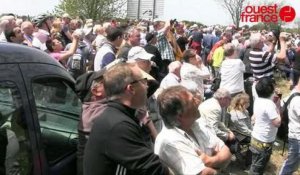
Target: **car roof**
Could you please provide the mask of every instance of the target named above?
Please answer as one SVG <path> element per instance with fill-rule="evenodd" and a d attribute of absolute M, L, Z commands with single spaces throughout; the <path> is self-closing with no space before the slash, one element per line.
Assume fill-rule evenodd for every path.
<path fill-rule="evenodd" d="M 38 63 L 51 64 L 53 65 L 63 67 L 58 62 L 53 59 L 50 55 L 38 49 L 34 48 L 33 48 L 19 44 L 7 43 L 0 43 L 0 64 L 15 63 Z"/>

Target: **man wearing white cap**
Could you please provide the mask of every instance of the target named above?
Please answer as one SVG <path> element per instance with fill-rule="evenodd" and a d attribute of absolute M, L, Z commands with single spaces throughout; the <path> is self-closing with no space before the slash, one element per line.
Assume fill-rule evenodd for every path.
<path fill-rule="evenodd" d="M 148 111 L 143 115 L 138 115 L 141 117 L 139 118 L 144 124 L 143 128 L 144 132 L 145 130 L 149 130 L 151 137 L 150 136 L 149 138 L 149 134 L 148 131 L 145 132 L 144 135 L 145 139 L 150 141 L 151 143 L 151 138 L 152 137 L 154 141 L 157 135 L 157 131 L 155 127 L 153 122 L 157 122 L 157 129 L 160 129 L 160 122 L 159 118 L 156 117 L 159 117 L 153 114 L 156 110 L 152 108 L 149 104 L 153 104 L 154 102 L 151 97 L 158 88 L 160 83 L 156 81 L 149 73 L 151 70 L 151 58 L 155 55 L 149 54 L 149 53 L 145 51 L 145 49 L 139 46 L 135 46 L 130 49 L 128 53 L 128 58 L 127 62 L 130 63 L 134 63 L 142 70 L 141 74 L 142 72 L 143 77 L 147 78 L 147 82 L 148 88 L 147 93 L 148 101 L 147 103 L 148 105 L 142 108 L 141 107 L 142 111 Z"/>
<path fill-rule="evenodd" d="M 128 60 L 127 62 L 131 63 L 135 63 L 144 71 L 148 73 L 150 72 L 151 68 L 151 58 L 155 55 L 149 53 L 145 51 L 145 49 L 139 46 L 134 46 L 136 47 L 132 47 L 128 53 Z"/>

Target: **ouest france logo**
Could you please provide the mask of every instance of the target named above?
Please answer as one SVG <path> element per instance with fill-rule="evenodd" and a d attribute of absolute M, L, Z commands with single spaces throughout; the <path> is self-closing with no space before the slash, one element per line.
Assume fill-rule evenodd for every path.
<path fill-rule="evenodd" d="M 281 18 L 281 21 L 286 22 L 291 22 L 295 19 L 296 15 L 295 9 L 293 7 L 289 6 L 284 6 L 280 8 L 275 3 L 274 5 L 262 6 L 249 6 L 251 5 L 246 6 L 243 12 L 241 13 L 240 18 L 242 22 L 255 22 L 272 23 L 270 22 L 277 23 Z"/>

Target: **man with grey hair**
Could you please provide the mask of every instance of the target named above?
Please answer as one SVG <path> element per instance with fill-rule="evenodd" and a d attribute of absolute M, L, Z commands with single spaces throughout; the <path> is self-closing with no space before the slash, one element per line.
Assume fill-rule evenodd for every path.
<path fill-rule="evenodd" d="M 142 174 L 154 175 L 158 174 L 165 175 L 169 174 L 168 168 L 160 161 L 158 156 L 154 154 L 152 149 L 142 136 L 140 123 L 137 117 L 135 116 L 136 110 L 146 105 L 147 95 L 147 79 L 143 76 L 139 67 L 135 64 L 121 63 L 110 68 L 105 72 L 103 80 L 105 92 L 108 99 L 107 106 L 101 115 L 95 119 L 92 128 L 89 139 L 87 143 L 84 155 L 84 174 L 93 175 L 97 175 L 102 174 L 106 175 L 127 174 L 131 175 Z"/>
<path fill-rule="evenodd" d="M 231 142 L 235 140 L 235 136 L 231 130 L 227 127 L 228 120 L 226 117 L 226 108 L 230 105 L 231 99 L 231 97 L 229 91 L 225 89 L 221 88 L 220 88 L 214 93 L 213 97 L 203 102 L 203 103 L 199 105 L 199 111 L 201 115 L 201 118 L 197 120 L 201 123 L 203 123 L 210 129 L 221 139 L 225 142 Z"/>
<path fill-rule="evenodd" d="M 118 52 L 118 58 L 123 58 L 121 59 L 127 60 L 128 58 L 128 54 L 132 47 L 139 46 L 140 46 L 140 40 L 141 34 L 139 29 L 135 27 L 132 27 L 128 29 L 126 33 L 127 35 L 125 44 L 122 46 Z"/>
<path fill-rule="evenodd" d="M 29 46 L 31 47 L 32 45 L 33 35 L 34 29 L 33 24 L 29 21 L 24 21 L 21 25 L 21 29 L 24 34 L 23 33 L 24 40 L 25 38 L 24 43 L 25 43 Z"/>
<path fill-rule="evenodd" d="M 224 48 L 224 54 L 225 58 L 221 65 L 220 71 L 221 75 L 221 80 L 220 87 L 223 88 L 227 89 L 232 96 L 233 96 L 244 91 L 244 81 L 243 74 L 245 71 L 245 66 L 243 62 L 238 58 L 238 54 L 237 47 L 233 45 L 235 44 L 229 43 L 228 43 L 223 46 Z"/>
<path fill-rule="evenodd" d="M 201 123 L 197 123 L 196 120 L 199 117 L 198 106 L 202 99 L 195 98 L 194 94 L 182 86 L 173 86 L 164 90 L 158 97 L 158 104 L 159 110 L 164 122 L 165 126 L 158 136 L 155 143 L 155 153 L 177 174 L 196 174 L 207 175 L 216 174 L 216 169 L 222 168 L 227 166 L 230 160 L 231 156 L 229 149 L 225 146 L 223 141 L 222 141 L 211 132 L 203 125 Z"/>
<path fill-rule="evenodd" d="M 263 51 L 264 44 L 265 40 L 261 33 L 253 33 L 250 37 L 250 44 L 252 49 L 251 50 L 249 54 L 249 58 L 251 67 L 253 71 L 254 78 L 259 79 L 266 77 L 272 78 L 273 76 L 273 69 L 275 65 L 278 61 L 284 61 L 286 57 L 286 41 L 287 35 L 285 32 L 281 32 L 279 37 L 279 41 L 281 46 L 280 52 L 276 55 L 274 50 L 276 43 L 276 39 L 274 35 L 273 37 L 273 41 L 268 43 L 269 47 L 267 51 Z"/>
<path fill-rule="evenodd" d="M 168 67 L 169 73 L 164 77 L 160 84 L 160 88 L 165 89 L 171 86 L 178 85 L 179 85 L 180 81 L 180 70 L 182 65 L 180 61 L 174 61 L 172 62 L 168 65 Z"/>

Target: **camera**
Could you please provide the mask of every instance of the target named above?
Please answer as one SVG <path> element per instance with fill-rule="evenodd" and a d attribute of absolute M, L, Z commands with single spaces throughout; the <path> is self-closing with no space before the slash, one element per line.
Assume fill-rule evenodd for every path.
<path fill-rule="evenodd" d="M 280 33 L 280 29 L 272 29 L 271 31 L 276 38 L 277 42 L 277 48 L 279 51 L 281 47 L 279 39 Z"/>
<path fill-rule="evenodd" d="M 170 21 L 170 25 L 173 26 L 174 24 L 177 25 L 178 23 L 176 19 L 171 19 Z"/>
<path fill-rule="evenodd" d="M 280 32 L 280 30 L 278 29 L 272 29 L 271 31 L 276 38 L 278 40 L 279 40 Z"/>

